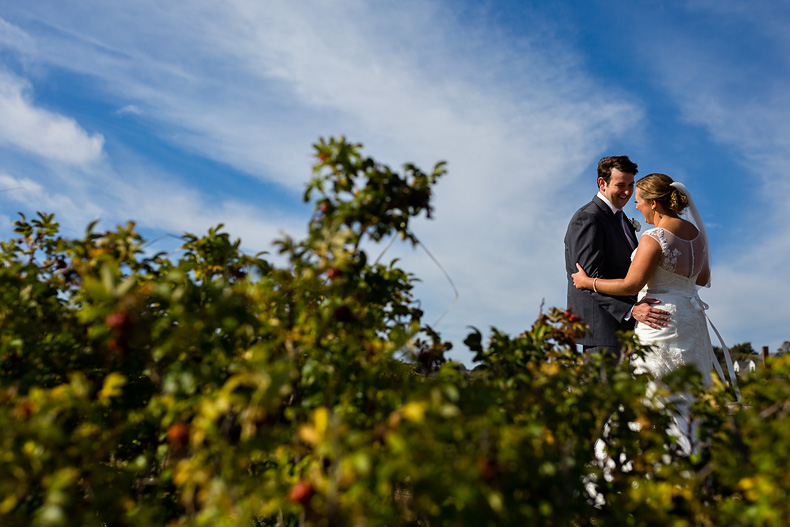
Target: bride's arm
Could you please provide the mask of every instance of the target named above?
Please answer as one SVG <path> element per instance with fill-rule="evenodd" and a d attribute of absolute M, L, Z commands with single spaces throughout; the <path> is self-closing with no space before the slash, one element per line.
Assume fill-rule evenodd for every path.
<path fill-rule="evenodd" d="M 640 241 L 626 277 L 622 279 L 605 279 L 589 277 L 577 263 L 578 272 L 572 275 L 575 286 L 579 289 L 593 289 L 600 293 L 624 296 L 637 294 L 644 286 L 655 271 L 661 254 L 661 249 L 658 241 L 649 236 L 643 236 Z"/>

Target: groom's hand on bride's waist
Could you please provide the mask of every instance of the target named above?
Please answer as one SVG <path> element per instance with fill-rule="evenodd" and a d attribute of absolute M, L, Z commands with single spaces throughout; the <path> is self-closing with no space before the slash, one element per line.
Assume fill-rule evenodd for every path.
<path fill-rule="evenodd" d="M 649 298 L 644 298 L 635 304 L 631 314 L 632 318 L 655 329 L 659 329 L 666 326 L 669 319 L 670 313 L 666 311 L 653 306 L 660 303 L 660 300 Z"/>

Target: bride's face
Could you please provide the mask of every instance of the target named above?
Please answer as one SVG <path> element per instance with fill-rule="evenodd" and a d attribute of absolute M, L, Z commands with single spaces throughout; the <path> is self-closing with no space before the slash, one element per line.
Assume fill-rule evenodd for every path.
<path fill-rule="evenodd" d="M 645 201 L 642 197 L 641 189 L 637 187 L 635 190 L 634 199 L 636 209 L 644 215 L 645 222 L 654 225 L 654 212 L 652 208 L 652 202 Z"/>

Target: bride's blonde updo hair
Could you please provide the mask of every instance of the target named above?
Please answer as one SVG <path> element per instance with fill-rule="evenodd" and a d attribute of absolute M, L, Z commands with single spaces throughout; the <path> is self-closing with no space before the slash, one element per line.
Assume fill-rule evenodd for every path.
<path fill-rule="evenodd" d="M 672 178 L 667 175 L 659 173 L 653 173 L 645 176 L 636 182 L 636 187 L 641 190 L 642 199 L 655 201 L 662 205 L 666 210 L 677 214 L 681 213 L 688 205 L 688 198 L 676 188 L 671 186 L 673 182 Z"/>

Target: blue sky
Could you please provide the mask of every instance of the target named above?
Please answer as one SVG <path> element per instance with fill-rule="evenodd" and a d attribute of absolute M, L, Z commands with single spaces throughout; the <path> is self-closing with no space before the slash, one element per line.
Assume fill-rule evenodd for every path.
<path fill-rule="evenodd" d="M 54 212 L 68 235 L 78 236 L 96 218 L 106 228 L 134 219 L 150 240 L 163 234 L 200 233 L 221 222 L 250 251 L 268 250 L 282 232 L 301 238 L 312 209 L 300 201 L 311 172 L 311 145 L 320 137 L 343 135 L 365 145 L 365 152 L 394 167 L 412 161 L 426 169 L 445 159 L 450 173 L 437 186 L 434 219 L 416 223 L 417 235 L 451 277 L 459 296 L 426 252 L 396 245 L 386 253 L 422 279 L 417 291 L 430 323 L 451 307 L 435 327 L 456 345 L 453 357 L 469 364 L 471 355 L 461 343 L 470 326 L 518 333 L 532 324 L 542 307 L 566 304 L 562 238 L 571 214 L 594 195 L 596 162 L 604 155 L 627 154 L 640 166 L 640 175 L 661 171 L 688 185 L 706 221 L 713 250 L 713 286 L 701 294 L 710 307 L 709 314 L 728 344 L 747 342 L 774 350 L 790 338 L 787 269 L 790 252 L 790 3 L 771 1 L 525 1 L 266 1 L 260 0 L 157 2 L 148 0 L 0 2 L 0 236 L 9 238 L 16 213 Z M 642 220 L 630 202 L 626 213 Z"/>

